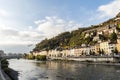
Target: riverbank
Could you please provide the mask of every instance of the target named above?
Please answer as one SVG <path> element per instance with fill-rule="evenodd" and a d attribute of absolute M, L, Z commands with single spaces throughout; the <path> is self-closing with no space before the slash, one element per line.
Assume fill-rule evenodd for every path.
<path fill-rule="evenodd" d="M 9 71 L 10 72 L 6 73 L 10 78 L 12 80 L 18 80 L 18 75 L 19 75 L 18 71 L 12 70 L 14 69 L 9 68 Z"/>
<path fill-rule="evenodd" d="M 9 61 L 8 63 L 7 59 L 2 58 L 1 60 L 1 64 L 0 65 L 1 67 L 0 71 L 3 77 L 2 76 L 2 80 L 18 80 L 18 72 L 10 68 L 9 67 Z"/>
<path fill-rule="evenodd" d="M 116 63 L 120 63 L 120 57 L 104 56 L 86 56 L 84 57 L 49 57 L 48 60 L 63 60 L 74 61 L 87 62 L 99 62 L 99 63 L 103 62 L 110 63 L 111 62 Z"/>
<path fill-rule="evenodd" d="M 83 63 L 97 64 L 103 64 L 116 65 L 120 65 L 120 56 L 87 56 L 73 57 L 54 57 L 42 56 L 40 55 L 36 56 L 30 55 L 32 56 L 28 55 L 30 56 L 25 59 L 27 59 L 40 61 L 44 61 L 48 60 L 48 61 L 52 60 L 57 61 L 61 60 L 64 61 L 77 61 Z"/>
<path fill-rule="evenodd" d="M 90 64 L 103 65 L 107 65 L 116 66 L 114 65 L 119 66 L 120 66 L 120 61 L 119 61 L 115 59 L 113 58 L 115 57 L 108 57 L 110 58 L 106 57 L 86 57 L 72 58 L 64 58 L 58 57 L 60 58 L 56 57 L 58 58 L 54 57 L 56 58 L 51 58 L 47 60 L 52 61 L 59 61 L 72 62 L 76 62 L 84 64 Z"/>
<path fill-rule="evenodd" d="M 56 62 L 69 63 L 74 63 L 79 64 L 90 65 L 103 66 L 120 66 L 120 63 L 108 62 L 110 63 L 106 62 L 92 62 L 82 61 L 84 62 L 79 61 L 69 60 L 48 60 L 51 62 Z"/>

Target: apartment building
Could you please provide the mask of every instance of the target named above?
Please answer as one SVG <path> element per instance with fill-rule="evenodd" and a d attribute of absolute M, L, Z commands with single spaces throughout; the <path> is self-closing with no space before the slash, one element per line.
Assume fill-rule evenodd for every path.
<path fill-rule="evenodd" d="M 38 51 L 34 52 L 33 53 L 34 56 L 41 55 L 48 55 L 48 52 L 44 50 L 43 51 L 39 51 L 38 53 Z"/>
<path fill-rule="evenodd" d="M 96 44 L 95 47 L 95 52 L 98 56 L 100 48 L 100 44 Z"/>
<path fill-rule="evenodd" d="M 114 49 L 115 51 L 116 45 L 115 43 L 111 43 L 107 41 L 105 42 L 101 42 L 100 45 L 100 50 L 102 50 L 106 53 L 104 54 L 110 55 L 111 54 Z"/>

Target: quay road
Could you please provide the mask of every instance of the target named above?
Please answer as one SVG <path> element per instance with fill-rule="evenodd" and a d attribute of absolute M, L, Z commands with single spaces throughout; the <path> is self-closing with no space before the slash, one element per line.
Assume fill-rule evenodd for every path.
<path fill-rule="evenodd" d="M 0 63 L 0 80 L 6 80 L 2 72 L 1 65 L 1 61 Z"/>

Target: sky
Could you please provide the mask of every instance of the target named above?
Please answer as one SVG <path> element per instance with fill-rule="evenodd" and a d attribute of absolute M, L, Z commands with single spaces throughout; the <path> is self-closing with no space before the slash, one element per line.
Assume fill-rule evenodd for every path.
<path fill-rule="evenodd" d="M 16 53 L 28 53 L 34 48 L 37 43 L 46 38 L 51 38 L 62 32 L 69 31 L 77 29 L 81 27 L 90 27 L 88 26 L 99 24 L 113 17 L 115 17 L 118 12 L 120 12 L 120 0 L 11 0 L 0 0 L 0 50 L 4 50 L 7 53 L 11 53 L 9 52 Z"/>

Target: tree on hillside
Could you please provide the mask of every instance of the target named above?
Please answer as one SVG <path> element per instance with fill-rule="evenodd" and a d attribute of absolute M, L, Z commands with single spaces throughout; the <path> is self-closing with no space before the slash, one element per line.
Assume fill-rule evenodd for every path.
<path fill-rule="evenodd" d="M 114 31 L 112 34 L 111 32 L 109 39 L 111 40 L 109 41 L 116 42 L 117 40 L 117 35 Z"/>
<path fill-rule="evenodd" d="M 101 41 L 104 41 L 108 39 L 104 36 L 106 35 L 101 35 L 100 33 L 99 38 Z"/>
<path fill-rule="evenodd" d="M 97 31 L 95 31 L 97 30 L 93 31 L 93 36 L 92 34 L 93 37 L 97 35 Z"/>
<path fill-rule="evenodd" d="M 84 41 L 85 41 L 85 44 L 89 44 L 91 42 L 93 38 L 89 36 L 87 37 L 86 37 Z"/>

